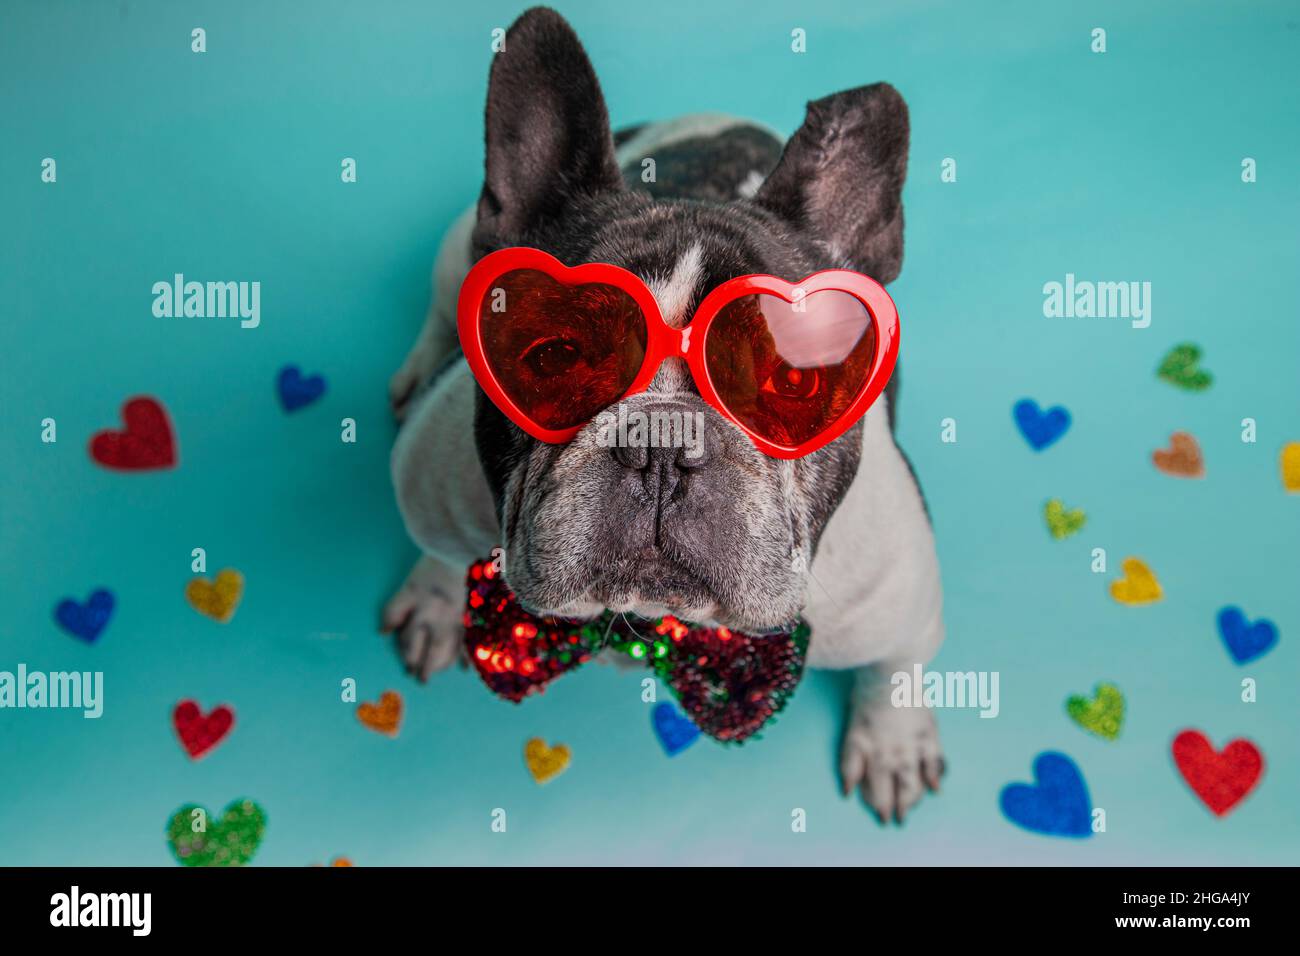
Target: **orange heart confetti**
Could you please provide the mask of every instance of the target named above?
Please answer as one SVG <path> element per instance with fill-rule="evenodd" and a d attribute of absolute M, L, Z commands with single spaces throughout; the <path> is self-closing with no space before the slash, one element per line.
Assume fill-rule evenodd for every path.
<path fill-rule="evenodd" d="M 185 596 L 189 604 L 200 613 L 222 623 L 228 622 L 232 617 L 242 596 L 244 579 L 241 573 L 232 569 L 224 569 L 217 574 L 214 583 L 204 578 L 194 578 L 186 585 Z"/>
<path fill-rule="evenodd" d="M 387 690 L 381 696 L 378 703 L 363 702 L 358 705 L 356 712 L 358 720 L 369 729 L 393 737 L 398 735 L 403 712 L 403 698 L 397 691 Z"/>
<path fill-rule="evenodd" d="M 1283 447 L 1280 456 L 1280 465 L 1283 487 L 1288 493 L 1295 493 L 1300 492 L 1300 442 L 1290 442 Z"/>
<path fill-rule="evenodd" d="M 1155 467 L 1166 474 L 1177 477 L 1196 478 L 1204 477 L 1205 471 L 1203 458 L 1199 445 L 1194 437 L 1186 432 L 1179 431 L 1171 434 L 1169 449 L 1157 449 L 1151 454 Z"/>
<path fill-rule="evenodd" d="M 1160 600 L 1162 596 L 1162 590 L 1156 577 L 1149 567 L 1140 559 L 1134 557 L 1124 558 L 1122 565 L 1123 577 L 1110 583 L 1110 593 L 1117 602 L 1127 605 L 1139 605 L 1151 603 Z"/>
<path fill-rule="evenodd" d="M 570 748 L 560 743 L 551 748 L 542 738 L 533 738 L 527 741 L 524 750 L 525 763 L 531 776 L 540 784 L 545 783 L 562 773 L 569 765 L 571 758 Z"/>

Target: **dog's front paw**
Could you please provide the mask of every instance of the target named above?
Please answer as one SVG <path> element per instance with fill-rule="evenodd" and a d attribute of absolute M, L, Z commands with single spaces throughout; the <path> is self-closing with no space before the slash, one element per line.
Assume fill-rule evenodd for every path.
<path fill-rule="evenodd" d="M 923 707 L 893 707 L 886 696 L 854 702 L 841 749 L 841 777 L 845 795 L 860 787 L 863 798 L 883 824 L 895 819 L 899 824 L 927 789 L 936 792 L 945 767 L 933 711 Z"/>
<path fill-rule="evenodd" d="M 445 669 L 461 658 L 463 645 L 463 604 L 450 598 L 438 581 L 438 570 L 430 559 L 424 558 L 414 568 L 401 588 L 386 604 L 382 613 L 381 630 L 386 633 L 395 631 L 400 655 L 409 673 L 425 682 L 435 672 Z"/>

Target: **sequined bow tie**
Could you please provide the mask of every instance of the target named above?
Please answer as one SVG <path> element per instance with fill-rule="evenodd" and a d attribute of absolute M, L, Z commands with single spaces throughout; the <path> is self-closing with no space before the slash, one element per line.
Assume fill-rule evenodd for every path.
<path fill-rule="evenodd" d="M 801 619 L 791 630 L 757 637 L 718 627 L 691 626 L 670 617 L 649 621 L 607 611 L 593 620 L 577 621 L 532 615 L 520 605 L 493 561 L 474 562 L 467 574 L 468 596 L 464 619 L 468 657 L 488 688 L 502 698 L 515 702 L 542 691 L 551 680 L 581 665 L 608 647 L 647 664 L 673 691 L 687 716 L 706 734 L 722 742 L 742 742 L 763 728 L 785 705 L 801 679 L 811 628 Z"/>

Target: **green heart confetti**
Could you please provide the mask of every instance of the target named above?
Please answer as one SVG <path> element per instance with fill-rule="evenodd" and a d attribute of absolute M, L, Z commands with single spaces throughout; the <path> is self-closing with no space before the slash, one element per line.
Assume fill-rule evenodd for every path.
<path fill-rule="evenodd" d="M 266 825 L 265 812 L 253 800 L 246 800 L 232 802 L 219 820 L 211 820 L 205 809 L 193 804 L 186 804 L 171 817 L 166 832 L 168 843 L 178 862 L 185 866 L 240 866 L 249 862 L 263 839 Z"/>
<path fill-rule="evenodd" d="M 1080 695 L 1071 695 L 1066 702 L 1066 710 L 1071 719 L 1082 728 L 1108 740 L 1115 740 L 1118 736 L 1124 719 L 1125 701 L 1122 691 L 1113 684 L 1101 683 L 1096 686 L 1092 700 Z"/>
<path fill-rule="evenodd" d="M 1203 391 L 1212 385 L 1213 377 L 1210 372 L 1197 368 L 1202 353 L 1199 347 L 1190 343 L 1184 343 L 1173 348 L 1162 361 L 1157 371 L 1158 377 L 1178 387 L 1191 391 Z"/>
<path fill-rule="evenodd" d="M 1081 509 L 1066 510 L 1063 502 L 1059 499 L 1051 499 L 1045 504 L 1044 513 L 1048 529 L 1053 538 L 1059 540 L 1066 538 L 1078 532 L 1084 525 L 1086 521 L 1086 513 Z"/>

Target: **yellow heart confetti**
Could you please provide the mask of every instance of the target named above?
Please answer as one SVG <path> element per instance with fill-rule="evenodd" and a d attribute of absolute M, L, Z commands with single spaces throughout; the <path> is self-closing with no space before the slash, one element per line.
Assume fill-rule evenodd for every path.
<path fill-rule="evenodd" d="M 241 573 L 232 569 L 224 569 L 217 574 L 214 583 L 202 578 L 194 578 L 186 585 L 185 596 L 189 604 L 200 613 L 222 623 L 228 622 L 233 615 L 241 598 L 244 585 L 244 579 Z"/>
<path fill-rule="evenodd" d="M 1290 442 L 1283 447 L 1280 456 L 1280 464 L 1283 487 L 1287 492 L 1292 493 L 1300 492 L 1300 442 Z"/>
<path fill-rule="evenodd" d="M 523 755 L 529 772 L 536 782 L 540 784 L 545 783 L 562 773 L 569 765 L 571 757 L 570 748 L 560 743 L 551 748 L 542 738 L 532 738 L 526 742 Z"/>
<path fill-rule="evenodd" d="M 1143 561 L 1135 557 L 1124 558 L 1122 565 L 1123 577 L 1111 582 L 1110 587 L 1111 596 L 1119 603 L 1127 605 L 1138 605 L 1150 603 L 1160 600 L 1162 596 L 1162 590 L 1155 575 Z"/>

